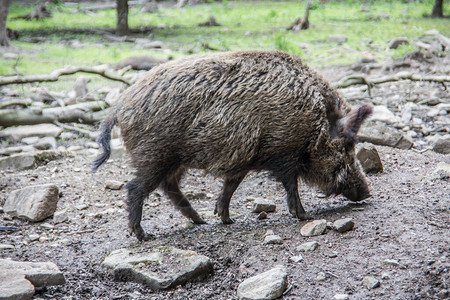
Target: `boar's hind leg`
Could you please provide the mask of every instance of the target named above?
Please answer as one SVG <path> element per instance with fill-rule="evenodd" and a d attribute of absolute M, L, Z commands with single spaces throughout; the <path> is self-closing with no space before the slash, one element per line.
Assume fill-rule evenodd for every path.
<path fill-rule="evenodd" d="M 164 191 L 173 203 L 178 210 L 185 216 L 189 218 L 196 224 L 205 224 L 206 222 L 199 215 L 191 205 L 180 190 L 178 183 L 183 173 L 183 169 L 180 169 L 173 174 L 170 174 L 162 181 L 161 186 Z"/>
<path fill-rule="evenodd" d="M 298 186 L 297 177 L 295 176 L 291 176 L 291 177 L 281 180 L 284 187 L 287 193 L 287 202 L 289 210 L 292 215 L 297 217 L 297 218 L 302 220 L 307 219 L 307 215 L 301 203 L 298 192 Z"/>
<path fill-rule="evenodd" d="M 218 199 L 216 205 L 214 213 L 221 217 L 222 222 L 225 224 L 230 224 L 234 223 L 234 220 L 230 218 L 229 213 L 229 206 L 231 198 L 234 192 L 242 181 L 245 176 L 245 174 L 234 177 L 226 177 L 225 179 L 222 193 Z"/>
<path fill-rule="evenodd" d="M 124 187 L 128 190 L 127 204 L 127 208 L 129 213 L 129 228 L 136 236 L 140 241 L 151 239 L 151 235 L 147 235 L 144 231 L 140 224 L 141 223 L 142 215 L 143 202 L 150 192 L 154 190 L 159 184 L 159 180 L 149 180 L 148 178 L 137 176 Z"/>

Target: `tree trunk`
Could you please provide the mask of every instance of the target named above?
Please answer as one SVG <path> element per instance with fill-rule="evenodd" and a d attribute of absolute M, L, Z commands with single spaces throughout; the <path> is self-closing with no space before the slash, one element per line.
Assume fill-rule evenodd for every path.
<path fill-rule="evenodd" d="M 8 0 L 0 0 L 0 47 L 3 46 L 9 46 L 9 42 L 6 25 L 10 1 Z"/>
<path fill-rule="evenodd" d="M 127 35 L 129 31 L 128 24 L 128 0 L 117 0 L 117 23 L 116 34 L 122 36 Z"/>
<path fill-rule="evenodd" d="M 435 2 L 431 16 L 434 17 L 438 17 L 442 18 L 443 16 L 443 0 L 435 0 Z"/>

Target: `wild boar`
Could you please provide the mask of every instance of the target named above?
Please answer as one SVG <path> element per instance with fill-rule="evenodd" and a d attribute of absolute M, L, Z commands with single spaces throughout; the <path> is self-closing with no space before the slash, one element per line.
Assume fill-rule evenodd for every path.
<path fill-rule="evenodd" d="M 224 178 L 223 190 L 217 201 L 215 211 L 225 224 L 234 222 L 229 215 L 229 204 L 232 195 L 248 172 L 266 170 L 277 180 L 282 183 L 287 193 L 287 203 L 290 212 L 299 219 L 306 219 L 306 214 L 298 196 L 298 179 L 321 190 L 328 195 L 342 194 L 352 201 L 358 201 L 369 197 L 368 183 L 355 158 L 355 137 L 362 123 L 372 113 L 372 107 L 368 105 L 352 110 L 350 106 L 329 83 L 303 63 L 300 58 L 278 51 L 238 51 L 221 54 L 190 56 L 155 67 L 122 94 L 118 102 L 104 121 L 98 140 L 104 151 L 93 163 L 94 171 L 110 157 L 110 143 L 112 127 L 116 124 L 120 127 L 125 147 L 131 158 L 131 164 L 136 170 L 135 177 L 126 186 L 130 228 L 140 241 L 150 238 L 141 227 L 143 201 L 151 191 L 160 186 L 182 214 L 198 224 L 205 223 L 180 190 L 178 184 L 185 169 L 192 168 L 201 169 L 216 176 Z"/>

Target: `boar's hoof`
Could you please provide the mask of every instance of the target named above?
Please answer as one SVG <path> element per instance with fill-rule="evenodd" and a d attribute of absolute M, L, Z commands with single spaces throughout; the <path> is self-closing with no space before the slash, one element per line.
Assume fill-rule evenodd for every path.
<path fill-rule="evenodd" d="M 134 233 L 139 241 L 147 241 L 149 240 L 154 236 L 150 234 L 146 234 L 142 227 L 138 224 L 139 225 L 131 226 L 131 225 L 129 226 L 132 233 Z"/>
<path fill-rule="evenodd" d="M 199 216 L 197 216 L 193 218 L 190 219 L 192 220 L 194 224 L 205 224 L 207 223 L 204 219 Z"/>
<path fill-rule="evenodd" d="M 221 219 L 224 224 L 233 224 L 235 222 L 234 219 L 233 219 L 229 217 L 225 217 L 221 216 Z"/>

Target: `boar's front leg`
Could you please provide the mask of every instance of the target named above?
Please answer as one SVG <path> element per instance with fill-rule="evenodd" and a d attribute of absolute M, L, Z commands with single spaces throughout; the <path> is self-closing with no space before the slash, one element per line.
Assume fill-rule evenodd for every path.
<path fill-rule="evenodd" d="M 231 198 L 233 194 L 237 188 L 244 178 L 246 174 L 241 174 L 235 177 L 227 176 L 225 179 L 222 193 L 219 197 L 216 203 L 214 214 L 216 214 L 221 217 L 222 222 L 225 224 L 230 224 L 234 223 L 234 220 L 230 218 L 229 213 L 229 206 Z"/>
<path fill-rule="evenodd" d="M 191 205 L 180 190 L 178 183 L 181 178 L 183 173 L 183 169 L 181 168 L 173 174 L 168 175 L 162 182 L 161 185 L 162 188 L 166 194 L 170 199 L 178 210 L 185 216 L 189 218 L 196 224 L 205 224 L 206 222 L 199 215 Z"/>
<path fill-rule="evenodd" d="M 298 184 L 296 176 L 291 176 L 286 178 L 280 179 L 287 193 L 287 202 L 289 211 L 292 215 L 297 217 L 298 219 L 303 220 L 307 219 L 308 217 L 301 203 L 298 192 Z"/>

